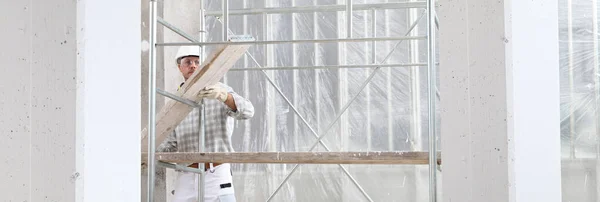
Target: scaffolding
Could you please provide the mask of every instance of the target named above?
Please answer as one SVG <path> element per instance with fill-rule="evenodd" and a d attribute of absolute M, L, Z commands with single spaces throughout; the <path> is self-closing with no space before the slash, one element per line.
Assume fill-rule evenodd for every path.
<path fill-rule="evenodd" d="M 269 164 L 288 163 L 296 164 L 266 201 L 271 201 L 301 164 L 337 164 L 368 201 L 373 201 L 361 186 L 342 164 L 427 164 L 429 168 L 429 201 L 437 202 L 436 171 L 441 162 L 439 152 L 394 151 L 394 145 L 390 142 L 394 135 L 392 130 L 393 122 L 388 118 L 389 152 L 333 152 L 322 140 L 340 119 L 344 131 L 345 113 L 361 92 L 367 93 L 367 103 L 371 102 L 367 86 L 377 73 L 385 68 L 388 78 L 388 89 L 390 89 L 390 68 L 401 67 L 410 67 L 413 78 L 411 88 L 413 102 L 418 106 L 413 107 L 412 138 L 422 138 L 413 134 L 420 134 L 420 112 L 419 67 L 427 67 L 428 90 L 427 94 L 429 151 L 437 151 L 436 139 L 436 116 L 435 103 L 437 95 L 436 88 L 436 50 L 435 43 L 436 29 L 435 4 L 434 0 L 418 1 L 356 4 L 351 0 L 337 0 L 344 4 L 328 5 L 296 6 L 296 1 L 292 0 L 292 7 L 269 7 L 269 1 L 265 0 L 265 8 L 230 9 L 229 0 L 222 0 L 221 11 L 207 11 L 203 0 L 200 1 L 200 35 L 196 38 L 184 32 L 157 15 L 157 0 L 150 0 L 150 7 L 149 92 L 148 135 L 148 152 L 143 154 L 143 159 L 148 163 L 148 202 L 154 201 L 155 171 L 157 166 L 193 172 L 200 174 L 199 183 L 203 183 L 204 165 L 200 163 L 198 169 L 179 166 L 175 163 L 209 162 L 220 163 L 265 163 Z M 205 131 L 204 114 L 204 104 L 184 99 L 156 87 L 156 51 L 157 47 L 192 45 L 200 47 L 201 60 L 205 58 L 207 46 L 235 44 L 266 45 L 265 56 L 268 57 L 273 51 L 268 44 L 332 43 L 363 42 L 373 50 L 375 50 L 377 41 L 395 41 L 396 43 L 382 61 L 376 61 L 376 52 L 371 50 L 370 64 L 352 65 L 323 65 L 299 66 L 296 57 L 292 66 L 276 66 L 266 58 L 266 65 L 261 64 L 248 50 L 245 54 L 257 67 L 251 68 L 234 68 L 230 71 L 260 71 L 271 86 L 268 96 L 280 95 L 298 118 L 294 120 L 294 125 L 304 124 L 316 139 L 307 152 L 250 152 L 228 153 L 206 153 L 202 147 L 197 153 L 157 153 L 155 149 L 156 127 L 156 93 L 162 95 L 200 110 L 200 146 L 204 144 Z M 294 103 L 298 103 L 288 98 L 274 80 L 273 70 L 292 70 L 297 80 L 297 69 L 348 69 L 352 68 L 370 68 L 367 78 L 360 86 L 355 96 L 341 98 L 340 111 L 335 115 L 335 119 L 323 130 L 313 128 L 301 114 Z M 346 19 L 345 30 L 346 36 L 339 34 L 337 38 L 317 39 L 297 39 L 293 30 L 291 40 L 271 40 L 268 35 L 262 36 L 263 40 L 247 41 L 231 41 L 230 38 L 239 34 L 232 31 L 229 25 L 230 16 L 285 14 L 312 12 L 330 12 L 338 12 L 337 15 Z M 353 13 L 360 11 L 366 13 L 370 12 L 372 20 L 376 20 L 376 10 L 409 9 L 410 28 L 403 36 L 392 37 L 388 35 L 384 37 L 376 37 L 376 23 L 372 22 L 370 37 L 353 37 Z M 157 26 L 160 24 L 191 42 L 187 43 L 157 43 Z M 387 62 L 396 48 L 406 40 L 410 45 L 410 63 L 400 64 L 388 64 Z M 221 41 L 206 42 L 206 19 L 209 15 L 215 18 L 221 24 L 222 32 Z M 418 41 L 427 41 L 427 63 L 419 63 Z M 427 21 L 427 34 L 419 37 L 414 29 L 423 18 Z M 348 76 L 341 70 L 339 83 L 347 88 Z M 366 143 L 370 150 L 372 132 L 368 129 Z M 268 18 L 264 18 L 264 34 L 270 30 Z M 312 151 L 320 144 L 327 152 Z M 204 196 L 204 186 L 199 186 L 199 196 Z M 268 122 L 274 122 L 274 114 L 270 114 Z M 393 106 L 388 98 L 388 110 Z M 295 56 L 297 46 L 293 46 Z M 340 12 L 345 12 L 345 16 L 341 16 Z M 272 136 L 275 131 L 268 131 Z M 365 32 L 370 28 L 365 26 Z M 370 111 L 369 104 L 366 111 Z M 299 131 L 294 131 L 295 136 Z M 198 198 L 203 202 L 203 197 Z"/>

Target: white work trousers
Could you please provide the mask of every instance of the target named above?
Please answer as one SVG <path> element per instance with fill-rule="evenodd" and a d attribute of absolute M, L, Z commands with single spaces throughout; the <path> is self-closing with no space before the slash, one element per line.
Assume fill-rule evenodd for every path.
<path fill-rule="evenodd" d="M 232 179 L 230 164 L 222 164 L 215 167 L 211 168 L 205 172 L 205 189 L 204 202 L 236 202 Z M 175 193 L 174 202 L 197 202 L 198 190 L 198 184 L 199 175 L 195 173 L 181 171 L 179 172 L 175 188 Z"/>

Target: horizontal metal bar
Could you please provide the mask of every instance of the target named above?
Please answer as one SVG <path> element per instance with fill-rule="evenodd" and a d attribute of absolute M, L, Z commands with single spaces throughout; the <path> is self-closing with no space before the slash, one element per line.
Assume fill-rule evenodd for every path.
<path fill-rule="evenodd" d="M 314 66 L 289 66 L 267 67 L 261 67 L 239 68 L 233 68 L 229 70 L 231 71 L 246 71 L 269 70 L 286 70 L 309 69 L 332 69 L 355 68 L 366 68 L 389 67 L 404 67 L 423 66 L 427 66 L 427 64 L 425 63 L 410 63 L 408 64 L 385 64 L 379 65 L 375 64 L 361 65 L 336 65 Z"/>
<path fill-rule="evenodd" d="M 162 161 L 157 161 L 157 165 L 161 167 L 177 170 L 183 171 L 196 173 L 200 174 L 203 172 L 202 170 L 188 167 L 175 164 L 171 163 L 161 162 Z"/>
<path fill-rule="evenodd" d="M 198 40 L 194 39 L 194 38 L 187 34 L 182 30 L 181 30 L 167 22 L 163 19 L 160 17 L 158 17 L 157 20 L 158 22 L 172 31 L 190 41 L 195 42 L 199 42 Z"/>
<path fill-rule="evenodd" d="M 229 15 L 247 15 L 270 14 L 293 13 L 322 12 L 328 12 L 345 11 L 346 5 L 326 5 L 310 6 L 288 7 L 281 7 L 259 8 L 237 9 L 233 9 L 229 11 Z M 397 2 L 385 3 L 363 4 L 352 4 L 354 11 L 360 10 L 383 9 L 395 9 L 418 8 L 426 8 L 426 1 L 420 2 Z M 207 16 L 223 16 L 222 11 L 207 11 Z"/>
<path fill-rule="evenodd" d="M 188 105 L 192 107 L 199 107 L 201 106 L 197 103 L 191 100 L 180 97 L 176 95 L 157 88 L 156 91 L 159 94 L 172 99 Z"/>
<path fill-rule="evenodd" d="M 297 43 L 320 43 L 343 42 L 354 42 L 377 41 L 385 41 L 408 40 L 423 40 L 427 38 L 426 36 L 404 36 L 400 37 L 386 37 L 364 38 L 347 38 L 325 39 L 317 39 L 295 40 L 284 40 L 262 41 L 248 41 L 230 42 L 232 41 L 224 42 L 215 42 L 193 43 L 158 43 L 155 45 L 159 46 L 183 46 L 220 45 L 245 44 L 259 45 L 268 44 L 274 44 Z"/>
<path fill-rule="evenodd" d="M 412 152 L 396 151 L 388 152 L 372 151 L 370 152 L 232 152 L 200 153 L 190 152 L 156 153 L 156 159 L 160 161 L 174 163 L 204 163 L 208 162 L 215 163 L 261 163 L 284 164 L 377 164 L 401 164 L 424 165 L 428 164 L 428 152 Z M 142 155 L 142 161 L 146 160 L 147 156 Z M 438 164 L 441 164 L 441 159 L 438 159 Z"/>

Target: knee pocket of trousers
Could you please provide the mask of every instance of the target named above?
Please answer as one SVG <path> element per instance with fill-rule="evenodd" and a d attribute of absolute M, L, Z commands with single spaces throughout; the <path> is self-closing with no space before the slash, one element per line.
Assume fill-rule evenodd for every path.
<path fill-rule="evenodd" d="M 232 187 L 227 187 L 225 188 L 221 188 L 218 193 L 218 197 L 220 202 L 235 202 L 236 200 L 234 191 Z"/>
<path fill-rule="evenodd" d="M 218 197 L 220 202 L 236 202 L 235 195 L 233 194 L 225 194 L 223 195 L 219 195 Z"/>

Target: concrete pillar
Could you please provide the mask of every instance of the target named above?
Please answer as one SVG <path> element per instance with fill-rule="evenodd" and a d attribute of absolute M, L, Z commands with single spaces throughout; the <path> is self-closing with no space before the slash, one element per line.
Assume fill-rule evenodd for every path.
<path fill-rule="evenodd" d="M 139 54 L 140 46 L 140 3 L 133 1 L 123 2 L 115 0 L 97 1 L 46 1 L 37 0 L 28 2 L 10 1 L 3 2 L 0 11 L 5 17 L 0 18 L 4 30 L 0 42 L 0 115 L 0 191 L 0 201 L 139 201 L 140 129 L 140 88 Z"/>
<path fill-rule="evenodd" d="M 440 33 L 440 62 L 441 128 L 443 160 L 443 201 L 503 201 L 527 202 L 532 201 L 561 201 L 561 193 L 559 116 L 558 9 L 556 0 L 519 1 L 515 0 L 493 1 L 439 0 Z"/>

